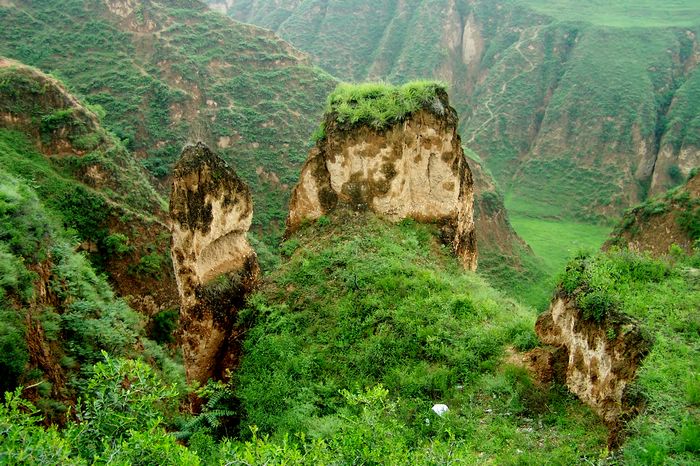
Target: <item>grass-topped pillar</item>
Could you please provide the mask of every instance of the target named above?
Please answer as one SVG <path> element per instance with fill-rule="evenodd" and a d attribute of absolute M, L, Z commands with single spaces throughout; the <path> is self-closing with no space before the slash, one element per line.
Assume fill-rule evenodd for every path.
<path fill-rule="evenodd" d="M 202 143 L 186 146 L 174 169 L 170 207 L 172 226 L 172 255 L 181 303 L 180 315 L 181 339 L 188 381 L 206 382 L 209 377 L 221 378 L 226 368 L 233 367 L 238 355 L 233 328 L 236 311 L 242 306 L 246 295 L 252 288 L 259 274 L 257 258 L 247 239 L 247 233 L 252 221 L 253 208 L 251 194 L 248 188 L 225 162 Z"/>
<path fill-rule="evenodd" d="M 329 97 L 323 124 L 317 133 L 316 142 L 302 170 L 301 177 L 291 197 L 286 229 L 290 234 L 305 220 L 314 220 L 336 208 L 342 207 L 357 211 L 369 210 L 393 221 L 409 218 L 422 222 L 440 224 L 444 242 L 449 244 L 467 269 L 476 270 L 477 254 L 473 214 L 474 193 L 472 175 L 466 161 L 457 129 L 458 115 L 449 103 L 447 93 L 443 84 L 432 82 L 412 82 L 398 88 L 383 84 L 339 85 Z"/>

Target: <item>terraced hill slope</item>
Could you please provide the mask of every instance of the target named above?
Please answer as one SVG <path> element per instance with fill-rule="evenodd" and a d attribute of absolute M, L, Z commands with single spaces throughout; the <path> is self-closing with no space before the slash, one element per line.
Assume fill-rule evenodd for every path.
<path fill-rule="evenodd" d="M 4 172 L 22 180 L 35 191 L 42 205 L 53 212 L 57 223 L 70 230 L 78 243 L 77 249 L 88 254 L 93 265 L 109 275 L 112 283 L 122 296 L 131 296 L 133 305 L 146 314 L 151 314 L 174 307 L 178 300 L 168 254 L 169 236 L 165 201 L 152 186 L 150 177 L 124 145 L 102 127 L 98 108 L 87 106 L 68 91 L 59 80 L 18 62 L 0 57 L 0 161 Z"/>
<path fill-rule="evenodd" d="M 456 108 L 462 115 L 462 132 L 466 145 L 481 156 L 505 190 L 508 207 L 517 214 L 596 220 L 620 214 L 625 208 L 680 182 L 700 160 L 700 85 L 699 60 L 700 6 L 691 0 L 633 2 L 625 0 L 593 5 L 567 0 L 548 2 L 537 0 L 437 0 L 330 1 L 310 0 L 283 3 L 267 0 L 228 1 L 210 0 L 209 4 L 241 20 L 267 27 L 314 56 L 316 62 L 341 79 L 381 79 L 398 82 L 417 77 L 432 77 L 448 81 Z"/>
<path fill-rule="evenodd" d="M 266 30 L 240 24 L 210 11 L 201 2 L 184 0 L 172 2 L 122 0 L 42 2 L 12 0 L 0 3 L 0 53 L 59 76 L 89 103 L 105 108 L 105 125 L 125 142 L 126 147 L 139 155 L 154 176 L 165 180 L 175 159 L 185 142 L 203 140 L 219 151 L 254 189 L 257 232 L 277 233 L 285 220 L 288 191 L 306 154 L 309 138 L 321 114 L 325 97 L 335 84 L 335 80 L 309 63 L 305 56 Z"/>

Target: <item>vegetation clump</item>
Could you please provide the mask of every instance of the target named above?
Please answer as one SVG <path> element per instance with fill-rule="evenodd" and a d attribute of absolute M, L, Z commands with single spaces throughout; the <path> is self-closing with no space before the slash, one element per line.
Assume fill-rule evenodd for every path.
<path fill-rule="evenodd" d="M 438 95 L 446 92 L 447 84 L 435 81 L 415 81 L 399 86 L 382 83 L 368 83 L 356 84 L 340 83 L 328 97 L 326 107 L 326 113 L 339 124 L 351 126 L 366 124 L 377 130 L 385 129 L 395 123 L 403 120 L 411 114 L 421 109 L 426 108 L 437 114 L 442 115 L 446 112 L 445 103 Z M 315 138 L 320 140 L 324 135 L 323 131 L 317 131 Z"/>

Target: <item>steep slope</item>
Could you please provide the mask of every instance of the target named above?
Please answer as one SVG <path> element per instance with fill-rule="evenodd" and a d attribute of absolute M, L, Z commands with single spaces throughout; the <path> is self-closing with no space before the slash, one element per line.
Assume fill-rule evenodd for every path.
<path fill-rule="evenodd" d="M 677 183 L 700 163 L 698 112 L 698 41 L 700 9 L 691 1 L 634 3 L 621 0 L 592 9 L 568 0 L 552 2 L 525 0 L 495 2 L 478 0 L 347 2 L 310 0 L 282 4 L 266 0 L 209 3 L 239 19 L 270 28 L 295 45 L 313 55 L 321 66 L 343 79 L 384 79 L 394 82 L 420 77 L 432 77 L 448 81 L 457 110 L 463 115 L 462 132 L 466 145 L 481 156 L 506 192 L 507 204 L 519 213 L 596 220 L 620 214 L 623 209 L 644 199 L 648 192 L 660 192 Z"/>
<path fill-rule="evenodd" d="M 656 196 L 645 203 L 628 210 L 621 221 L 615 229 L 605 246 L 609 248 L 613 246 L 619 246 L 642 252 L 648 252 L 655 256 L 660 256 L 672 253 L 673 244 L 688 253 L 692 253 L 694 248 L 699 247 L 700 235 L 700 175 L 696 169 L 685 184 L 667 192 L 662 196 Z"/>
<path fill-rule="evenodd" d="M 530 462 L 572 463 L 594 454 L 605 440 L 605 432 L 586 410 L 556 389 L 534 386 L 523 369 L 506 362 L 513 347 L 523 351 L 532 345 L 534 314 L 491 289 L 474 273 L 464 271 L 459 261 L 441 244 L 438 228 L 408 220 L 396 224 L 379 219 L 372 213 L 339 208 L 314 224 L 300 228 L 284 245 L 291 258 L 266 278 L 241 315 L 241 325 L 246 328 L 243 360 L 231 386 L 240 402 L 240 425 L 244 436 L 248 425 L 256 425 L 257 440 L 270 433 L 271 439 L 258 441 L 257 453 L 278 451 L 276 458 L 295 458 L 301 450 L 310 463 L 323 462 L 394 464 L 443 464 L 451 459 L 471 463 L 516 463 L 526 451 Z M 430 410 L 433 405 L 445 403 L 450 409 L 442 418 Z M 305 434 L 292 441 L 291 431 Z"/>
<path fill-rule="evenodd" d="M 147 315 L 176 306 L 177 296 L 167 253 L 169 234 L 166 224 L 165 202 L 153 188 L 150 179 L 135 159 L 115 137 L 102 128 L 99 116 L 69 92 L 61 82 L 35 69 L 17 62 L 0 58 L 0 160 L 6 172 L 30 181 L 42 203 L 52 210 L 58 221 L 71 230 L 79 242 L 79 249 L 88 253 L 94 265 L 106 273 L 120 295 L 130 297 L 132 304 Z"/>
<path fill-rule="evenodd" d="M 117 297 L 103 276 L 97 273 L 83 253 L 77 252 L 79 241 L 63 227 L 63 219 L 53 207 L 42 201 L 34 182 L 9 174 L 5 163 L 0 163 L 0 350 L 0 391 L 13 390 L 19 385 L 24 386 L 23 396 L 32 399 L 45 416 L 45 422 L 65 423 L 67 409 L 74 404 L 90 373 L 90 366 L 101 359 L 100 350 L 116 356 L 143 356 L 162 368 L 167 366 L 166 377 L 172 381 L 181 379 L 184 375 L 159 345 L 145 338 L 145 319 L 129 307 L 125 301 Z M 7 141 L 3 139 L 1 154 L 7 154 Z"/>
<path fill-rule="evenodd" d="M 91 104 L 98 104 L 106 110 L 105 123 L 130 149 L 143 158 L 143 163 L 157 177 L 166 178 L 185 141 L 204 140 L 237 166 L 240 174 L 254 190 L 256 209 L 255 230 L 280 233 L 284 219 L 289 189 L 305 156 L 309 137 L 321 113 L 323 100 L 335 83 L 328 75 L 312 67 L 304 56 L 269 32 L 237 23 L 221 15 L 208 11 L 200 2 L 184 0 L 169 2 L 123 0 L 44 2 L 16 1 L 0 3 L 0 53 L 58 75 Z"/>

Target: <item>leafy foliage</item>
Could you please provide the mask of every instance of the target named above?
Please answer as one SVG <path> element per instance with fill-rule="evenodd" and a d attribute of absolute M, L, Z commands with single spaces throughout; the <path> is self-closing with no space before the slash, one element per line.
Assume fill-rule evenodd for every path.
<path fill-rule="evenodd" d="M 92 369 L 92 375 L 83 392 L 83 397 L 76 408 L 78 421 L 67 434 L 76 450 L 86 457 L 102 454 L 105 449 L 115 449 L 121 442 L 126 441 L 136 432 L 155 431 L 163 421 L 164 413 L 172 412 L 178 392 L 176 387 L 165 385 L 149 366 L 142 361 L 112 358 L 103 352 L 104 361 L 96 363 Z M 136 440 L 140 445 L 144 442 Z"/>
<path fill-rule="evenodd" d="M 26 181 L 7 174 L 3 167 L 0 171 L 0 301 L 0 345 L 3 351 L 0 355 L 0 390 L 11 390 L 19 384 L 41 385 L 48 381 L 48 390 L 39 390 L 37 405 L 50 415 L 66 410 L 59 403 L 70 400 L 85 381 L 87 372 L 80 372 L 99 360 L 101 350 L 117 356 L 134 355 L 140 342 L 146 346 L 145 354 L 155 359 L 158 367 L 170 367 L 170 356 L 158 353 L 158 349 L 144 343 L 144 320 L 122 300 L 117 298 L 105 278 L 97 273 L 85 255 L 76 252 L 76 239 L 61 226 L 62 217 L 49 210 Z M 34 354 L 44 347 L 49 356 L 34 355 L 30 360 L 28 341 L 32 341 Z M 69 375 L 71 386 L 63 386 Z M 57 384 L 60 389 L 52 389 L 50 384 Z"/>
<path fill-rule="evenodd" d="M 35 406 L 21 398 L 22 388 L 5 394 L 5 403 L 0 405 L 0 461 L 4 464 L 120 464 L 143 465 L 159 464 L 198 465 L 200 460 L 196 455 L 177 443 L 174 436 L 165 432 L 162 419 L 174 408 L 173 403 L 178 392 L 175 387 L 164 384 L 148 365 L 140 361 L 109 358 L 105 352 L 103 361 L 93 367 L 93 375 L 86 385 L 83 398 L 76 408 L 76 421 L 69 421 L 65 429 L 58 431 L 55 426 L 47 429 L 39 425 L 41 419 Z"/>

